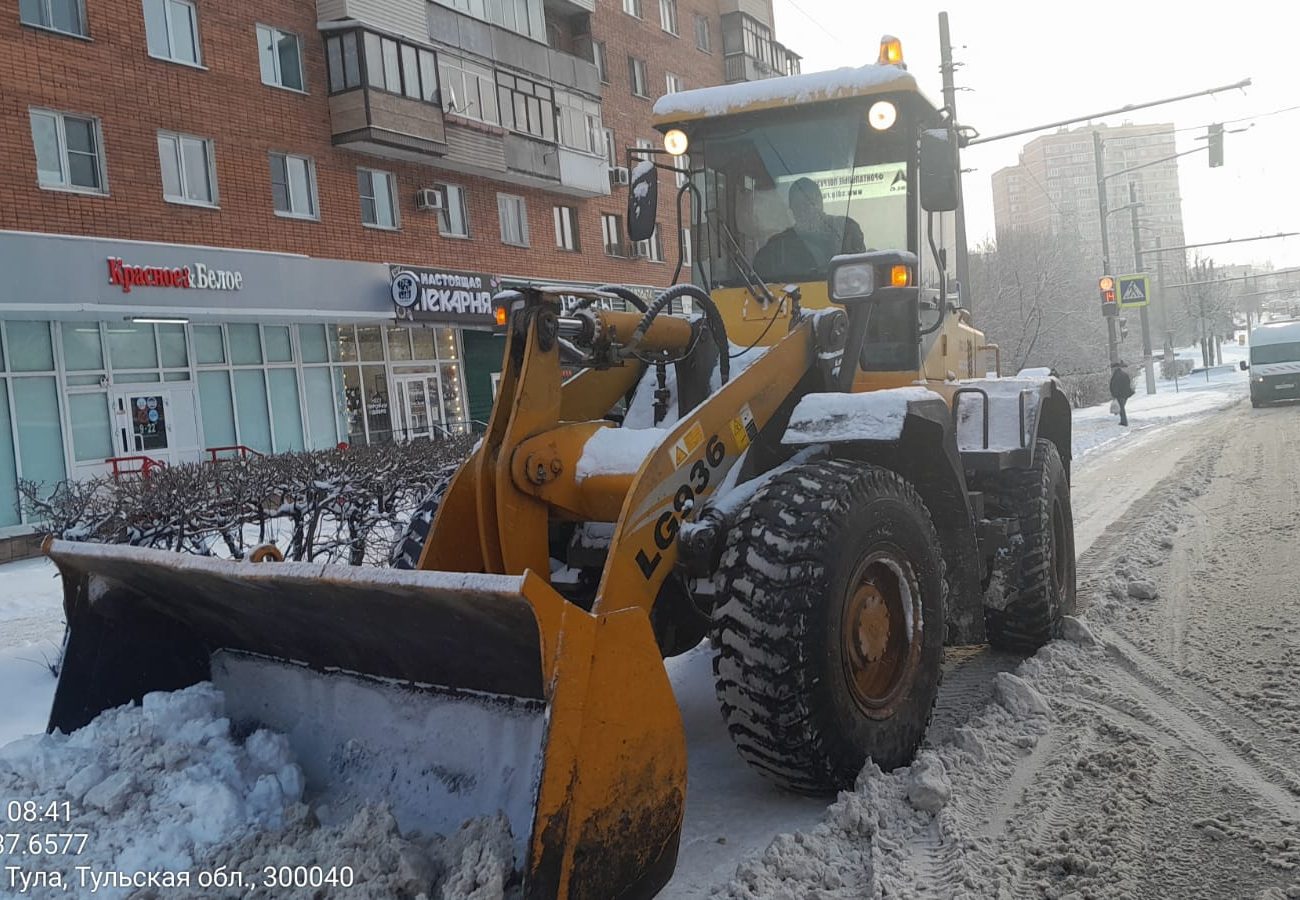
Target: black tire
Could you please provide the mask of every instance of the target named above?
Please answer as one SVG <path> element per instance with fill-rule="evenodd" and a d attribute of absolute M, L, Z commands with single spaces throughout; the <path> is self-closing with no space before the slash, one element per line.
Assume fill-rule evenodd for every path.
<path fill-rule="evenodd" d="M 1030 654 L 1060 634 L 1061 617 L 1076 612 L 1076 558 L 1069 482 L 1057 448 L 1050 440 L 1038 439 L 1031 468 L 1005 471 L 983 483 L 987 513 L 994 517 L 1018 518 L 1021 542 L 1009 572 L 1009 582 L 997 596 L 986 597 L 985 618 L 989 642 L 996 648 Z"/>
<path fill-rule="evenodd" d="M 400 539 L 396 542 L 390 555 L 390 568 L 413 570 L 417 567 L 434 518 L 456 470 L 451 468 L 436 480 L 432 489 L 415 509 L 409 522 Z"/>
<path fill-rule="evenodd" d="M 716 691 L 729 732 L 743 759 L 790 790 L 816 795 L 851 788 L 868 757 L 886 771 L 911 762 L 924 734 L 938 689 L 942 659 L 947 588 L 938 538 L 926 508 L 912 487 L 895 472 L 858 462 L 828 460 L 795 467 L 775 477 L 750 500 L 731 529 L 719 570 L 719 594 L 714 630 Z M 861 679 L 876 682 L 864 689 Z"/>

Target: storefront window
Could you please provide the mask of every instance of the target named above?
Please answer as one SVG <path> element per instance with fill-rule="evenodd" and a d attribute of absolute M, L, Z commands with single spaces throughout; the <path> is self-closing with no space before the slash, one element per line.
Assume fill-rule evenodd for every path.
<path fill-rule="evenodd" d="M 262 369 L 246 369 L 233 372 L 235 401 L 238 412 L 238 428 L 241 444 L 264 453 L 273 453 L 265 380 Z M 232 357 L 234 354 L 234 342 L 232 338 Z"/>
<path fill-rule="evenodd" d="M 167 382 L 181 382 L 191 380 L 189 371 L 171 371 L 164 373 L 163 380 Z"/>
<path fill-rule="evenodd" d="M 162 364 L 163 368 L 182 368 L 188 366 L 188 351 L 186 345 L 184 325 L 175 324 L 162 324 L 157 326 L 158 339 L 160 347 Z"/>
<path fill-rule="evenodd" d="M 370 443 L 385 443 L 392 440 L 392 421 L 388 383 L 385 366 L 367 366 L 362 369 L 363 386 L 365 393 L 365 410 Z"/>
<path fill-rule="evenodd" d="M 296 371 L 291 368 L 274 368 L 267 371 L 270 391 L 271 407 L 275 429 L 276 452 L 299 451 L 304 450 L 301 407 L 299 400 Z"/>
<path fill-rule="evenodd" d="M 68 395 L 69 416 L 73 437 L 74 457 L 77 462 L 97 460 L 101 461 L 115 455 L 111 438 L 107 395 L 103 393 L 83 393 Z"/>
<path fill-rule="evenodd" d="M 115 324 L 108 325 L 107 329 L 110 360 L 114 369 L 145 369 L 158 367 L 158 358 L 153 325 L 128 323 Z"/>
<path fill-rule="evenodd" d="M 195 325 L 192 330 L 196 356 L 198 364 L 222 364 L 226 361 L 223 343 L 221 327 L 214 325 Z"/>
<path fill-rule="evenodd" d="M 364 362 L 383 362 L 384 358 L 380 328 L 376 326 L 359 326 L 357 330 L 357 339 L 360 350 L 360 359 Z"/>
<path fill-rule="evenodd" d="M 292 361 L 292 352 L 288 326 L 270 325 L 262 327 L 266 350 L 266 361 L 272 363 Z"/>
<path fill-rule="evenodd" d="M 55 368 L 49 322 L 11 321 L 5 325 L 9 351 L 11 372 L 38 372 L 51 371 Z"/>
<path fill-rule="evenodd" d="M 231 324 L 226 326 L 229 338 L 231 362 L 235 365 L 257 365 L 263 362 L 258 326 L 254 324 Z"/>
<path fill-rule="evenodd" d="M 411 329 L 411 336 L 414 347 L 413 359 L 420 360 L 432 360 L 437 358 L 435 343 L 435 332 L 431 329 L 423 328 Z"/>
<path fill-rule="evenodd" d="M 357 367 L 349 366 L 342 369 L 345 397 L 347 441 L 353 444 L 365 444 L 365 417 L 360 372 Z"/>
<path fill-rule="evenodd" d="M 329 361 L 329 355 L 326 340 L 325 325 L 298 325 L 298 331 L 301 357 L 304 363 L 323 363 Z"/>
<path fill-rule="evenodd" d="M 464 408 L 464 400 L 461 395 L 460 390 L 459 365 L 453 363 L 441 365 L 441 384 L 443 395 L 445 421 L 453 431 L 462 432 L 467 430 L 465 421 L 467 417 Z"/>
<path fill-rule="evenodd" d="M 4 379 L 0 379 L 0 526 L 14 525 L 20 521 L 18 506 L 17 479 L 17 471 L 12 436 L 12 428 L 7 391 L 5 389 Z"/>
<path fill-rule="evenodd" d="M 358 362 L 358 356 L 355 333 L 352 326 L 338 326 L 337 331 L 337 340 L 333 346 L 337 348 L 337 356 L 332 357 L 334 361 L 351 362 Z"/>
<path fill-rule="evenodd" d="M 309 432 L 309 446 L 313 449 L 329 449 L 337 444 L 336 421 L 336 400 L 331 381 L 331 372 L 327 367 L 303 369 L 303 374 Z M 303 355 L 307 354 L 304 346 Z"/>
<path fill-rule="evenodd" d="M 199 396 L 202 412 L 204 441 L 206 447 L 221 447 L 237 445 L 235 421 L 230 382 L 228 373 L 224 371 L 199 372 L 198 378 Z"/>
<path fill-rule="evenodd" d="M 387 330 L 387 335 L 389 359 L 395 361 L 408 361 L 412 359 L 412 353 L 410 329 L 402 326 L 389 326 Z"/>
<path fill-rule="evenodd" d="M 436 329 L 438 350 L 438 358 L 445 360 L 453 360 L 458 358 L 455 333 L 454 329 L 441 327 Z"/>
<path fill-rule="evenodd" d="M 70 371 L 103 370 L 104 366 L 100 329 L 98 323 L 77 323 L 67 322 L 61 326 L 63 351 L 65 368 Z"/>
<path fill-rule="evenodd" d="M 19 449 L 23 477 L 51 488 L 65 477 L 63 439 L 59 416 L 58 391 L 55 377 L 50 377 L 12 378 L 12 389 L 14 400 L 14 417 L 17 423 Z M 11 344 L 11 352 L 16 362 L 18 355 Z"/>

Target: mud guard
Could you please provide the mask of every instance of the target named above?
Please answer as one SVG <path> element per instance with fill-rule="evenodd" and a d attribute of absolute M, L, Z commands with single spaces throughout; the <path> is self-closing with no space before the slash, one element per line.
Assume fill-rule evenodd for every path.
<path fill-rule="evenodd" d="M 970 472 L 985 473 L 1014 468 L 1028 468 L 1033 462 L 1034 449 L 1039 438 L 1050 440 L 1056 446 L 1068 477 L 1072 452 L 1072 425 L 1070 404 L 1059 381 L 1054 377 L 1023 376 L 1008 378 L 967 380 L 941 388 L 950 398 L 953 419 L 964 466 Z"/>

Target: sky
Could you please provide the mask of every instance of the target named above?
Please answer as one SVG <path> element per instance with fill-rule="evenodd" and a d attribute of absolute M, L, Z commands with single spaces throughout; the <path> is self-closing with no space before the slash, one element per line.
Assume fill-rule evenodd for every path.
<path fill-rule="evenodd" d="M 1094 0 L 1076 5 L 1014 0 L 913 0 L 884 4 L 866 0 L 773 0 L 776 38 L 802 56 L 803 72 L 874 63 L 882 33 L 901 39 L 908 67 L 935 104 L 942 103 L 937 13 L 947 10 L 957 70 L 959 121 L 986 136 L 1250 80 L 1250 88 L 1097 119 L 1111 124 L 1173 122 L 1179 152 L 1202 146 L 1208 123 L 1246 119 L 1224 127 L 1247 130 L 1225 135 L 1225 166 L 1211 169 L 1204 151 L 1178 160 L 1185 232 L 1188 244 L 1300 230 L 1300 4 L 1240 0 L 1215 7 L 1144 0 Z M 968 241 L 972 246 L 994 236 L 991 177 L 998 169 L 1017 163 L 1019 151 L 1035 134 L 969 147 L 963 153 L 964 189 L 968 210 Z M 1300 266 L 1300 236 L 1201 249 L 1220 264 L 1271 263 L 1276 267 Z M 1254 117 L 1294 106 L 1289 112 Z"/>

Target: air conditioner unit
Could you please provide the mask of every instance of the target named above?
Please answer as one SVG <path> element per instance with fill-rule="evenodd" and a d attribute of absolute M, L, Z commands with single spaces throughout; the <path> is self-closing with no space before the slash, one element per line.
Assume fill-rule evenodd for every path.
<path fill-rule="evenodd" d="M 617 166 L 619 167 L 612 167 L 609 171 L 611 185 L 622 185 L 627 186 L 630 182 L 630 170 L 626 167 Z"/>
<path fill-rule="evenodd" d="M 444 207 L 444 196 L 441 190 L 434 188 L 427 188 L 417 191 L 416 200 L 416 204 L 417 208 L 422 210 L 441 211 Z"/>

